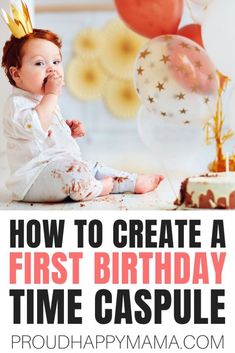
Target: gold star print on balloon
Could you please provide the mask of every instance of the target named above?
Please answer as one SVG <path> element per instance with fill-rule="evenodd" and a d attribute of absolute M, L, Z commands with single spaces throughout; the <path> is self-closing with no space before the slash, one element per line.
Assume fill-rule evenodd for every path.
<path fill-rule="evenodd" d="M 110 21 L 101 29 L 86 28 L 82 29 L 76 36 L 73 43 L 73 55 L 67 67 L 66 74 L 66 81 L 69 92 L 75 97 L 80 100 L 88 100 L 103 99 L 107 107 L 113 116 L 124 119 L 134 118 L 140 103 L 137 93 L 135 91 L 133 83 L 130 79 L 132 78 L 134 61 L 138 52 L 146 41 L 146 39 L 136 34 L 130 30 L 119 20 Z M 141 55 L 142 59 L 146 57 L 151 53 L 144 51 Z M 143 69 L 139 68 L 139 75 L 143 74 Z M 110 92 L 106 91 L 109 86 Z"/>
<path fill-rule="evenodd" d="M 170 56 L 168 55 L 164 55 L 163 53 L 161 60 L 159 60 L 165 64 L 167 64 L 170 60 Z"/>
<path fill-rule="evenodd" d="M 200 48 L 196 46 L 192 47 L 196 50 L 194 51 L 200 52 Z"/>
<path fill-rule="evenodd" d="M 157 83 L 156 87 L 159 91 L 160 92 L 166 89 L 165 88 L 165 87 L 163 82 L 158 82 L 158 85 Z"/>
<path fill-rule="evenodd" d="M 176 35 L 160 36 L 153 39 L 146 43 L 140 51 L 135 63 L 134 78 L 135 87 L 138 88 L 137 92 L 142 102 L 149 111 L 154 113 L 155 116 L 169 122 L 194 125 L 204 125 L 208 120 L 212 118 L 216 108 L 216 103 L 218 83 L 216 76 L 216 70 L 203 48 L 196 50 L 199 46 L 190 40 Z"/>
<path fill-rule="evenodd" d="M 185 93 L 184 95 L 181 91 L 180 93 L 176 95 L 176 98 L 179 100 L 184 100 L 185 98 Z"/>
<path fill-rule="evenodd" d="M 171 41 L 173 37 L 170 35 L 166 35 L 162 37 L 163 41 L 167 42 Z"/>
<path fill-rule="evenodd" d="M 191 88 L 191 91 L 196 93 L 197 92 L 200 90 L 200 86 L 198 84 L 194 84 Z"/>
<path fill-rule="evenodd" d="M 141 58 L 145 59 L 147 55 L 151 54 L 149 53 L 151 52 L 147 50 L 149 49 L 145 49 L 144 51 L 140 53 L 139 57 L 141 60 Z"/>
<path fill-rule="evenodd" d="M 202 67 L 202 65 L 200 61 L 198 59 L 198 62 L 197 60 L 195 64 L 197 68 L 201 69 Z"/>
<path fill-rule="evenodd" d="M 148 101 L 151 103 L 154 103 L 155 99 L 154 101 L 154 97 L 148 97 Z"/>
<path fill-rule="evenodd" d="M 137 68 L 138 75 L 142 75 L 144 71 L 144 70 L 141 66 Z"/>
<path fill-rule="evenodd" d="M 208 76 L 208 80 L 211 81 L 212 81 L 214 77 L 212 76 L 214 75 L 210 74 Z"/>
<path fill-rule="evenodd" d="M 182 64 L 176 66 L 176 71 L 178 72 L 185 73 L 185 66 Z"/>
<path fill-rule="evenodd" d="M 190 45 L 184 42 L 183 42 L 179 44 L 181 45 L 180 46 L 185 49 L 190 49 Z"/>
<path fill-rule="evenodd" d="M 186 114 L 187 112 L 187 110 L 183 108 L 183 109 L 180 110 L 180 114 Z"/>

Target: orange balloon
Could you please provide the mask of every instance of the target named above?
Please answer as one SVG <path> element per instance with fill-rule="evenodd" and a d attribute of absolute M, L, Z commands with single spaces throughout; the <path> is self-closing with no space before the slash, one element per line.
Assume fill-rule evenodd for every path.
<path fill-rule="evenodd" d="M 204 48 L 201 31 L 201 25 L 197 24 L 190 24 L 180 28 L 177 32 L 177 34 L 185 37 L 190 39 L 194 41 L 202 47 Z"/>
<path fill-rule="evenodd" d="M 122 19 L 126 24 L 129 27 L 134 31 L 146 37 L 151 38 L 166 34 L 175 34 L 177 30 L 182 16 L 183 10 L 183 0 L 115 0 L 116 7 L 119 14 Z"/>

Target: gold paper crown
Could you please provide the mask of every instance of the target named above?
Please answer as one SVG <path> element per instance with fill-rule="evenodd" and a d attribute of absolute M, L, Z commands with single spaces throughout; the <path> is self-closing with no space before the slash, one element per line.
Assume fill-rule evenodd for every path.
<path fill-rule="evenodd" d="M 11 4 L 11 10 L 13 17 L 12 17 L 8 14 L 2 9 L 1 9 L 3 17 L 4 22 L 7 24 L 13 36 L 19 39 L 23 37 L 28 34 L 32 33 L 33 29 L 32 25 L 28 8 L 26 4 L 21 0 L 22 10 L 23 11 L 21 11 Z"/>

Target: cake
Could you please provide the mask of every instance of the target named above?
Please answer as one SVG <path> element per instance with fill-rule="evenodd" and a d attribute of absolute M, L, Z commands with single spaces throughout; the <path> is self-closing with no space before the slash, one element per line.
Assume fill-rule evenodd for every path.
<path fill-rule="evenodd" d="M 181 205 L 185 207 L 194 208 L 200 208 L 209 209 L 213 208 L 224 209 L 235 209 L 235 172 L 223 172 L 219 173 L 209 173 L 204 175 L 191 177 L 187 178 L 182 182 L 180 192 L 179 198 L 175 201 L 175 205 L 179 206 Z"/>

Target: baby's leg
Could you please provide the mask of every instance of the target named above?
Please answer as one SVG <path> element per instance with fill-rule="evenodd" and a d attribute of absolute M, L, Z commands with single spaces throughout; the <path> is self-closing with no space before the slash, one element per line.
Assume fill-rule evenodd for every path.
<path fill-rule="evenodd" d="M 134 192 L 136 183 L 137 176 L 138 175 L 134 173 L 130 173 L 112 168 L 108 167 L 97 162 L 94 166 L 93 169 L 93 174 L 95 178 L 99 180 L 103 180 L 106 177 L 112 177 L 113 179 L 113 189 L 112 189 L 111 193 L 117 193 Z"/>
<path fill-rule="evenodd" d="M 72 199 L 76 201 L 90 200 L 101 194 L 103 190 L 103 183 L 100 181 L 95 179 L 86 164 L 82 162 L 74 160 L 65 160 L 60 159 L 60 160 L 55 161 L 48 164 L 37 178 L 23 200 L 29 202 L 58 202 L 62 201 L 69 196 Z"/>
<path fill-rule="evenodd" d="M 102 183 L 103 189 L 100 194 L 99 196 L 105 196 L 111 193 L 113 189 L 114 185 L 113 178 L 111 177 L 106 177 L 99 181 Z"/>
<path fill-rule="evenodd" d="M 131 192 L 141 194 L 149 192 L 154 190 L 164 178 L 162 175 L 154 174 L 140 174 L 130 173 L 111 168 L 103 165 L 97 162 L 93 167 L 93 175 L 98 179 L 102 179 L 107 176 L 112 176 L 114 181 L 114 185 L 112 193 L 118 193 Z"/>

